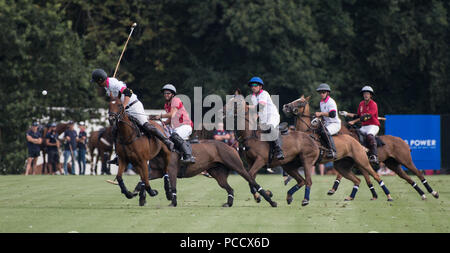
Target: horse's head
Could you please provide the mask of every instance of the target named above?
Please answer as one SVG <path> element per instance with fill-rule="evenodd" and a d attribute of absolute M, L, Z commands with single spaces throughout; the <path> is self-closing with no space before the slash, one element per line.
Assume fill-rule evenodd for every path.
<path fill-rule="evenodd" d="M 108 119 L 110 124 L 110 125 L 114 126 L 119 121 L 123 119 L 124 115 L 124 108 L 122 103 L 120 99 L 116 98 L 112 98 L 109 103 Z"/>
<path fill-rule="evenodd" d="M 306 108 L 309 107 L 309 102 L 310 96 L 309 96 L 305 98 L 303 94 L 300 98 L 294 101 L 287 104 L 283 105 L 283 109 L 282 109 L 285 114 L 285 115 L 289 117 L 293 115 L 298 116 L 306 116 L 305 113 Z"/>
<path fill-rule="evenodd" d="M 236 117 L 240 115 L 244 115 L 248 110 L 248 106 L 245 101 L 244 97 L 241 95 L 236 95 L 236 96 L 228 101 L 224 106 L 222 110 L 223 116 L 226 117 Z"/>

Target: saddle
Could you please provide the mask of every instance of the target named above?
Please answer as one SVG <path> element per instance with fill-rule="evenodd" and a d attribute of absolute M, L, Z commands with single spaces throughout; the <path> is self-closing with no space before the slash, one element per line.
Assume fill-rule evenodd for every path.
<path fill-rule="evenodd" d="M 138 136 L 137 136 L 138 138 L 144 135 L 145 132 L 141 125 L 139 124 L 137 119 L 134 117 L 128 114 L 128 117 L 132 124 L 133 124 L 135 128 L 139 130 L 138 132 Z M 146 136 L 149 137 L 150 139 L 150 136 Z"/>
<path fill-rule="evenodd" d="M 366 135 L 363 133 L 358 129 L 356 131 L 358 138 L 358 140 L 363 146 L 368 147 L 367 143 L 366 142 Z M 376 141 L 377 145 L 377 147 L 381 147 L 382 146 L 386 144 L 381 140 L 382 139 L 378 136 L 375 136 Z"/>

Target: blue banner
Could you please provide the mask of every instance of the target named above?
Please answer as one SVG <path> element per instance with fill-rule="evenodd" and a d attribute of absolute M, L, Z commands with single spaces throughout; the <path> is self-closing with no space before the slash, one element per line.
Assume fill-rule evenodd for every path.
<path fill-rule="evenodd" d="M 414 163 L 419 170 L 440 170 L 441 166 L 440 121 L 440 115 L 386 115 L 385 132 L 386 135 L 393 135 L 401 138 L 410 146 L 412 158 Z"/>

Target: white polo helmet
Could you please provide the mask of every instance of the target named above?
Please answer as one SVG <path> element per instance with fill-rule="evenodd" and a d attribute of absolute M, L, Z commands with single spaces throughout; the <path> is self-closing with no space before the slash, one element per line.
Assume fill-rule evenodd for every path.
<path fill-rule="evenodd" d="M 161 91 L 168 90 L 174 93 L 175 95 L 176 93 L 176 89 L 174 85 L 170 84 L 165 84 L 167 85 L 164 85 L 162 89 L 161 90 Z"/>
<path fill-rule="evenodd" d="M 364 86 L 361 90 L 360 92 L 362 93 L 365 92 L 369 92 L 373 95 L 374 95 L 374 91 L 373 91 L 372 87 L 368 86 Z"/>

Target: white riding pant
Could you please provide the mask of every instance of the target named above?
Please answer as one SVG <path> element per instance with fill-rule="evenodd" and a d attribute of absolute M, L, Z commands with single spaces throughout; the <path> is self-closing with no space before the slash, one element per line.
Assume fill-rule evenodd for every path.
<path fill-rule="evenodd" d="M 375 125 L 365 125 L 367 126 L 362 126 L 360 129 L 360 131 L 366 135 L 371 134 L 374 136 L 376 136 L 378 134 L 379 130 L 379 126 Z"/>
<path fill-rule="evenodd" d="M 329 123 L 329 124 L 325 126 L 330 134 L 330 135 L 334 135 L 338 133 L 339 132 L 341 128 L 341 124 L 339 123 Z"/>
<path fill-rule="evenodd" d="M 142 127 L 147 121 L 148 123 L 147 117 L 144 110 L 143 104 L 139 101 L 138 101 L 126 110 L 127 113 L 138 120 L 139 123 Z"/>
<path fill-rule="evenodd" d="M 175 132 L 184 140 L 188 140 L 190 135 L 192 134 L 192 129 L 191 125 L 188 125 L 184 124 L 174 129 Z"/>

